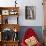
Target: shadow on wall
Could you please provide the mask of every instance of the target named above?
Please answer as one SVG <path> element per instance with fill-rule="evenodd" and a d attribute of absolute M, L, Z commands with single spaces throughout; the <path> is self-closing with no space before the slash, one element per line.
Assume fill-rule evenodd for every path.
<path fill-rule="evenodd" d="M 31 28 L 35 31 L 40 42 L 43 43 L 43 31 L 41 26 L 22 26 L 19 28 L 21 28 L 19 33 L 19 37 L 20 41 L 20 43 L 22 39 L 26 30 L 29 28 Z"/>

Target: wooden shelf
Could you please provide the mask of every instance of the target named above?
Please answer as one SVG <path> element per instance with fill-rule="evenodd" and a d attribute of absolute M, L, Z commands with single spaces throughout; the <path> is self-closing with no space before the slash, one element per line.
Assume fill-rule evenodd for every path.
<path fill-rule="evenodd" d="M 12 10 L 13 9 L 18 10 L 20 8 L 18 7 L 0 7 L 0 10 L 8 10 L 6 9 L 10 10 L 8 9 Z"/>
<path fill-rule="evenodd" d="M 7 20 L 7 23 L 8 23 L 8 18 L 7 19 L 4 18 L 8 16 L 9 17 L 9 16 L 15 16 L 15 17 L 17 16 L 17 24 L 18 24 L 18 16 L 19 16 L 19 7 L 0 7 L 1 22 L 3 24 L 5 23 L 6 24 L 6 21 L 5 20 Z M 13 13 L 10 13 L 10 12 L 13 12 Z M 3 22 L 5 22 L 3 23 Z M 17 13 L 16 12 L 17 12 Z M 15 14 L 16 13 L 16 14 Z"/>
<path fill-rule="evenodd" d="M 0 29 L 1 31 L 6 28 L 9 28 L 13 30 L 13 32 L 15 28 L 17 31 L 18 32 L 20 28 L 19 24 L 14 25 L 16 24 L 0 24 Z"/>
<path fill-rule="evenodd" d="M 6 15 L 10 15 L 10 12 L 17 12 L 17 14 L 14 13 L 13 15 L 18 15 L 19 9 L 19 7 L 0 7 L 0 14 L 2 14 L 2 9 L 3 11 L 6 10 L 9 14 Z M 5 13 L 6 13 L 6 12 L 5 11 Z M 4 15 L 5 15 L 5 14 L 4 13 Z"/>
<path fill-rule="evenodd" d="M 9 40 L 11 41 L 3 41 L 4 42 L 6 43 L 11 42 L 9 43 L 15 42 L 19 42 L 19 40 L 14 40 L 16 41 Z M 2 42 L 2 41 L 1 41 L 1 42 Z"/>
<path fill-rule="evenodd" d="M 19 12 L 19 7 L 0 7 L 0 20 L 1 20 L 1 24 L 0 24 L 0 30 L 2 29 L 3 30 L 4 28 L 12 28 L 13 30 L 15 27 L 17 30 L 19 30 L 19 25 L 18 25 L 18 16 L 19 14 L 18 13 L 17 14 L 2 15 L 2 10 L 7 10 L 10 11 L 10 12 L 13 11 L 14 13 L 16 11 Z M 7 22 L 4 20 L 4 22 L 3 22 L 3 19 L 5 19 L 5 17 L 7 17 L 7 16 L 13 16 L 16 17 L 17 16 L 17 24 L 8 24 L 8 23 L 6 23 L 4 24 L 4 22 Z M 8 21 L 8 20 L 7 20 Z"/>
<path fill-rule="evenodd" d="M 4 15 L 6 14 L 2 15 L 2 10 L 8 10 L 7 13 L 8 11 L 11 12 L 11 11 L 14 12 L 16 11 L 19 12 L 19 7 L 0 7 L 0 20 L 1 18 L 0 30 L 4 30 L 2 29 L 7 28 L 15 29 L 15 27 L 18 31 L 19 30 L 18 19 L 18 15 L 20 14 L 16 13 L 18 14 L 10 14 Z M 6 19 L 4 18 L 8 16 L 12 16 L 16 17 L 17 15 L 17 24 L 11 24 L 5 23 L 7 22 L 3 19 Z M 4 20 L 5 21 L 3 21 L 3 20 Z M 8 20 L 7 19 L 7 21 L 8 21 Z"/>
<path fill-rule="evenodd" d="M 15 41 L 12 40 L 14 39 L 15 36 L 15 33 L 18 33 L 19 30 L 20 30 L 20 27 L 18 23 L 18 17 L 19 17 L 19 7 L 0 7 L 0 20 L 1 20 L 1 24 L 0 23 L 1 41 L 0 41 L 0 46 L 18 46 L 18 43 L 19 42 L 17 38 L 17 42 L 15 38 Z M 6 40 L 5 42 L 5 39 L 3 39 L 3 37 L 2 37 L 2 33 L 4 36 L 3 31 L 4 31 L 4 29 L 10 29 L 10 31 L 14 31 L 14 33 L 12 35 L 14 34 L 14 36 L 13 39 L 10 39 L 9 41 Z M 6 17 L 13 16 L 17 18 L 15 20 L 17 20 L 15 22 L 17 21 L 17 24 L 10 24 L 8 23 L 8 18 Z M 18 35 L 16 34 L 16 36 L 18 38 Z M 12 38 L 12 37 L 9 37 Z M 7 34 L 7 35 L 9 35 Z M 17 17 L 16 16 L 17 16 Z M 6 30 L 7 31 L 7 30 Z M 10 35 L 11 36 L 11 35 Z M 9 39 L 9 38 L 8 38 Z"/>
<path fill-rule="evenodd" d="M 0 42 L 1 44 L 0 45 L 7 46 L 18 46 L 19 41 L 7 41 L 3 42 L 5 41 L 1 42 L 3 41 Z"/>

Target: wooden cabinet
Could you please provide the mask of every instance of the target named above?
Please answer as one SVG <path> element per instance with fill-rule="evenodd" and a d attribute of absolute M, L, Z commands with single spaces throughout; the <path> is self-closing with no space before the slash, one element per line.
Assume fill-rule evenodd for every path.
<path fill-rule="evenodd" d="M 1 46 L 18 46 L 19 41 L 8 41 L 2 42 L 1 40 L 0 45 Z"/>
<path fill-rule="evenodd" d="M 17 35 L 20 28 L 19 23 L 18 23 L 18 18 L 19 18 L 19 7 L 0 7 L 0 32 L 2 33 L 0 35 L 1 35 L 1 38 L 0 39 L 2 40 L 0 41 L 0 46 L 18 46 L 18 41 L 19 41 L 19 39 L 16 40 L 15 38 L 16 36 L 18 37 Z M 15 34 L 13 35 L 11 33 L 12 37 L 10 35 L 11 39 L 7 41 L 7 40 L 5 40 L 3 39 L 2 35 L 4 35 L 4 32 L 6 32 L 6 35 L 9 37 L 10 33 L 7 32 L 13 32 Z M 9 18 L 9 17 L 14 17 L 14 18 Z M 9 39 L 9 38 L 6 38 L 6 36 L 5 37 L 6 39 Z M 16 19 L 15 18 L 16 18 Z M 10 19 L 10 20 L 9 19 Z M 13 19 L 13 20 L 12 19 Z M 11 22 L 12 21 L 12 22 Z M 14 22 L 14 23 L 13 23 Z M 3 33 L 2 32 L 3 32 Z M 13 39 L 12 39 L 13 38 Z M 15 39 L 15 40 L 14 39 Z"/>
<path fill-rule="evenodd" d="M 6 42 L 2 42 L 3 46 L 18 46 L 18 41 L 4 41 Z"/>

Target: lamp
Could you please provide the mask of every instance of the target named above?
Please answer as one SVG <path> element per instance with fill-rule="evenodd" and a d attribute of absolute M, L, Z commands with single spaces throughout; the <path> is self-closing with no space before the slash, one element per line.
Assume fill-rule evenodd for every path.
<path fill-rule="evenodd" d="M 17 32 L 16 28 L 15 30 L 14 28 L 14 32 Z"/>
<path fill-rule="evenodd" d="M 17 3 L 16 1 L 18 0 L 15 0 L 15 8 Z"/>

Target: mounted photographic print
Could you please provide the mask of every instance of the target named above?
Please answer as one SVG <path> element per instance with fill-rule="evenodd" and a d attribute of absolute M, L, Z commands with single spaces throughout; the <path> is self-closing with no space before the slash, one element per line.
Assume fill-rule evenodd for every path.
<path fill-rule="evenodd" d="M 9 15 L 9 10 L 2 10 L 2 15 Z"/>
<path fill-rule="evenodd" d="M 25 6 L 25 19 L 33 19 L 33 21 L 36 17 L 36 7 L 34 6 Z"/>

